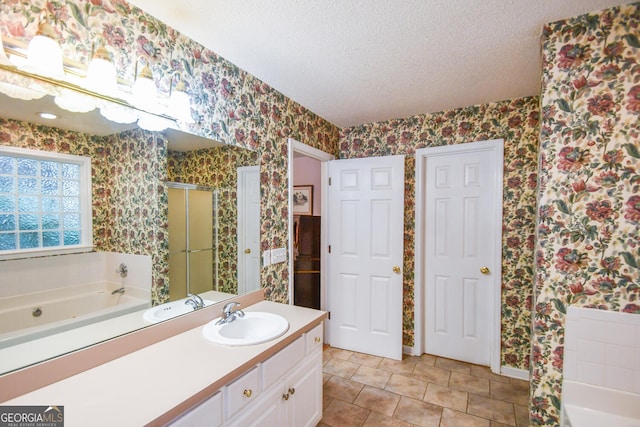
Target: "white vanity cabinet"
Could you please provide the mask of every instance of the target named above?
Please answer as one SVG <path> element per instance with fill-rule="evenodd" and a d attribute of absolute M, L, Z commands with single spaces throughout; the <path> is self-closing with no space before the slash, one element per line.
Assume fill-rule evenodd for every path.
<path fill-rule="evenodd" d="M 223 425 L 236 427 L 261 426 L 274 426 L 311 427 L 317 425 L 322 416 L 322 362 L 323 326 L 320 324 L 272 356 L 228 384 L 213 396 L 175 420 L 169 425 L 182 427 L 211 426 Z"/>
<path fill-rule="evenodd" d="M 319 325 L 261 364 L 264 391 L 260 399 L 257 399 L 255 405 L 247 408 L 246 412 L 230 421 L 229 425 L 236 427 L 283 426 L 300 427 L 317 425 L 322 416 L 322 340 L 323 332 L 322 325 Z"/>

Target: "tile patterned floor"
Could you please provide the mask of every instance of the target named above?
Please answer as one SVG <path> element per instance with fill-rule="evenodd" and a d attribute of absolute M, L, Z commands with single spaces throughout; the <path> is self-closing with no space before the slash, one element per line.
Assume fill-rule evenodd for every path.
<path fill-rule="evenodd" d="M 420 357 L 405 356 L 402 362 L 355 352 L 328 347 L 324 351 L 324 414 L 318 427 L 377 427 L 408 427 L 413 426 L 436 427 L 477 427 L 528 426 L 528 382 L 493 374 L 488 368 L 425 354 Z"/>

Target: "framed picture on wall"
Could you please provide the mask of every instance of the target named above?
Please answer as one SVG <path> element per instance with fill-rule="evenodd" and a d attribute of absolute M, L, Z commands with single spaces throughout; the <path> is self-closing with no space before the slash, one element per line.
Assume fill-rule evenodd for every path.
<path fill-rule="evenodd" d="M 294 186 L 293 193 L 293 215 L 313 215 L 313 185 L 306 185 L 304 186 Z"/>

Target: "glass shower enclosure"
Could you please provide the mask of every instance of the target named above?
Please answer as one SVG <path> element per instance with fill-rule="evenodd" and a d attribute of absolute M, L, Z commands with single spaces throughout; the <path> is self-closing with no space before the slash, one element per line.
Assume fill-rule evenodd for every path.
<path fill-rule="evenodd" d="M 169 294 L 171 302 L 185 297 L 189 294 L 199 294 L 203 292 L 212 290 L 217 282 L 217 230 L 216 217 L 218 198 L 216 189 L 201 186 L 179 183 L 167 183 L 168 190 L 169 271 Z"/>

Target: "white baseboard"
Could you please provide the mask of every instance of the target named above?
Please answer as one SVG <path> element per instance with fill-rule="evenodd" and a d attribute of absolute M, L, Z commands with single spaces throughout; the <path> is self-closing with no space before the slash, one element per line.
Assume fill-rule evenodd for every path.
<path fill-rule="evenodd" d="M 418 348 L 415 347 L 403 345 L 403 354 L 405 354 L 415 356 L 421 356 L 421 352 L 416 349 Z"/>
<path fill-rule="evenodd" d="M 529 381 L 530 379 L 528 370 L 521 369 L 505 366 L 501 366 L 500 370 L 500 374 L 506 376 L 513 378 Z"/>

